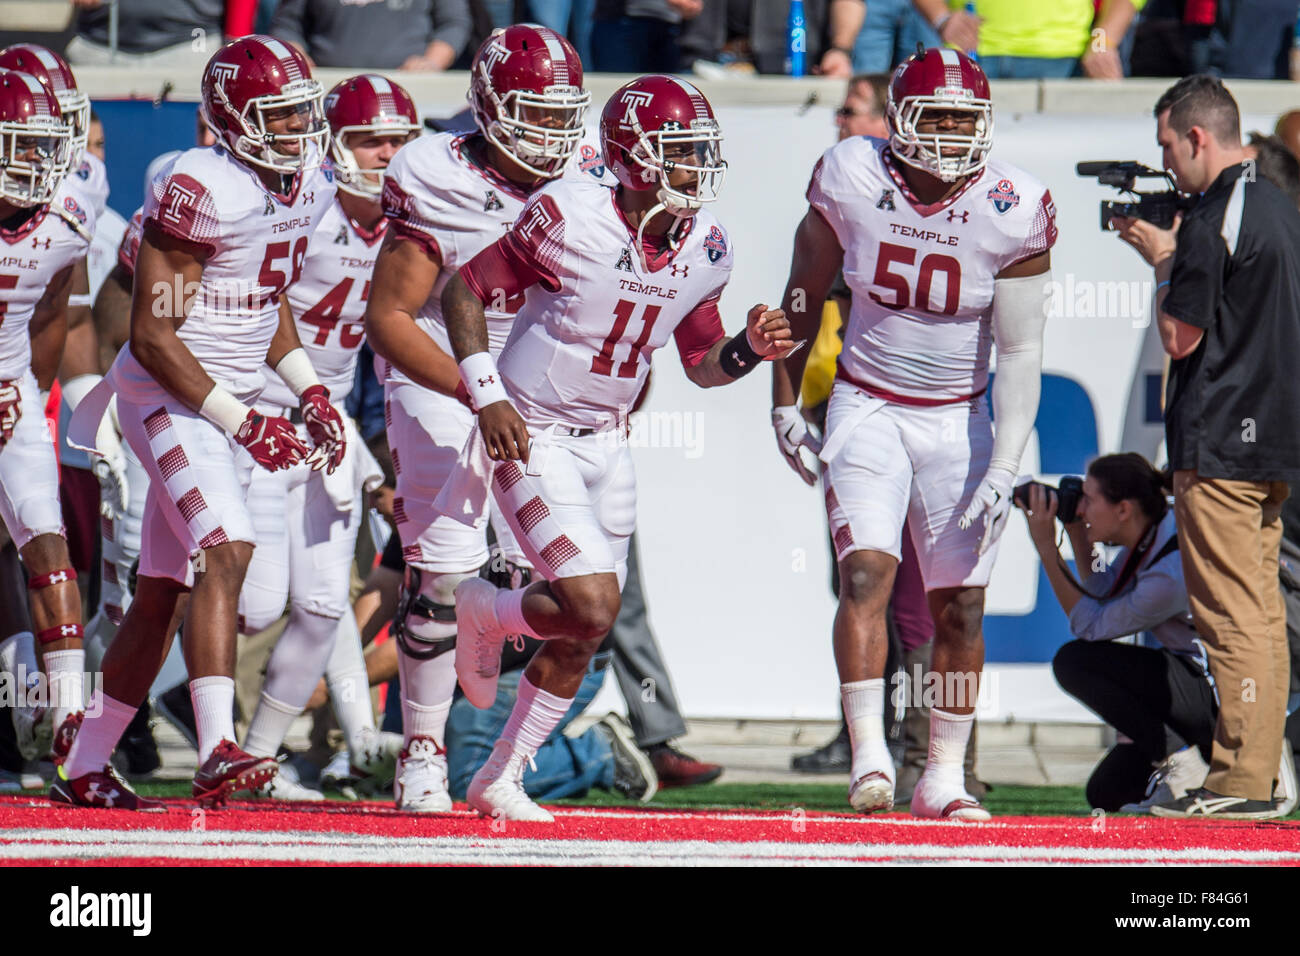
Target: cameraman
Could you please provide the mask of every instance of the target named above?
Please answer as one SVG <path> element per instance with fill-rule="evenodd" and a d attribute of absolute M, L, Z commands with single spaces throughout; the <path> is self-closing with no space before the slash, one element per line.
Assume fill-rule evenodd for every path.
<path fill-rule="evenodd" d="M 1133 742 L 1116 745 L 1094 770 L 1085 789 L 1090 806 L 1108 811 L 1147 808 L 1155 800 L 1176 798 L 1203 782 L 1215 723 L 1216 705 L 1188 608 L 1173 514 L 1166 501 L 1165 477 L 1139 454 L 1129 453 L 1099 457 L 1090 464 L 1074 519 L 1066 525 L 1082 586 L 1069 574 L 1057 549 L 1055 520 L 1059 502 L 1058 494 L 1037 482 L 1029 487 L 1028 509 L 1018 494 L 1017 503 L 1025 512 L 1030 535 L 1076 640 L 1061 646 L 1052 664 L 1059 685 Z M 1149 630 L 1161 645 L 1160 649 L 1116 643 L 1114 639 Z M 1097 545 L 1119 545 L 1122 550 L 1109 565 L 1093 554 Z"/>
<path fill-rule="evenodd" d="M 1284 609 L 1278 582 L 1281 507 L 1289 493 L 1287 482 L 1300 480 L 1300 379 L 1294 364 L 1300 349 L 1300 211 L 1245 160 L 1237 103 L 1216 78 L 1195 75 L 1179 81 L 1156 103 L 1157 140 L 1180 191 L 1196 198 L 1194 205 L 1171 231 L 1140 220 L 1118 219 L 1120 234 L 1155 270 L 1154 310 L 1165 351 L 1172 357 L 1166 399 L 1166 436 L 1190 607 L 1222 697 L 1209 774 L 1201 790 L 1152 809 L 1157 815 L 1263 819 L 1280 815 L 1271 798 L 1282 745 L 1290 672 Z M 1284 755 L 1281 778 L 1288 778 L 1290 747 Z"/>

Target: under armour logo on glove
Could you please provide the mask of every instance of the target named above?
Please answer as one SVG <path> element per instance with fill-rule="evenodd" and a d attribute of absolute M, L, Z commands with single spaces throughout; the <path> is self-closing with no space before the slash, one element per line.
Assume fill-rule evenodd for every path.
<path fill-rule="evenodd" d="M 0 381 L 0 449 L 12 438 L 15 427 L 21 416 L 20 394 L 17 382 L 12 380 Z"/>
<path fill-rule="evenodd" d="M 298 438 L 294 426 L 286 418 L 265 416 L 255 411 L 250 411 L 234 437 L 237 443 L 246 448 L 257 463 L 268 470 L 275 471 L 287 468 L 305 459 L 310 451 Z"/>
<path fill-rule="evenodd" d="M 343 461 L 346 450 L 346 439 L 343 421 L 338 412 L 329 401 L 329 391 L 320 384 L 307 388 L 299 398 L 304 423 L 315 446 L 305 461 L 316 471 L 325 468 L 331 475 Z"/>

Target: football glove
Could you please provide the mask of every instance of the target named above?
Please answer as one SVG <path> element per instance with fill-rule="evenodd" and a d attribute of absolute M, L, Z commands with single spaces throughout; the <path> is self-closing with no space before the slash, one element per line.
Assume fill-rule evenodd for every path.
<path fill-rule="evenodd" d="M 305 459 L 310 450 L 298 439 L 295 427 L 288 419 L 263 415 L 251 409 L 234 437 L 237 443 L 246 448 L 257 463 L 270 471 L 285 469 Z"/>
<path fill-rule="evenodd" d="M 329 390 L 318 384 L 308 388 L 300 395 L 300 405 L 304 423 L 315 446 L 305 460 L 315 472 L 324 467 L 331 475 L 343 461 L 346 450 L 346 438 L 342 418 L 329 400 Z"/>
<path fill-rule="evenodd" d="M 963 530 L 969 529 L 980 515 L 984 514 L 985 528 L 978 550 L 979 555 L 985 554 L 1002 532 L 1012 506 L 1013 486 L 1017 475 L 999 467 L 990 467 L 976 489 L 971 502 L 959 521 L 959 527 Z"/>
<path fill-rule="evenodd" d="M 815 463 L 816 455 L 822 450 L 822 439 L 815 427 L 806 421 L 796 406 L 776 406 L 772 410 L 772 421 L 780 451 L 791 468 L 810 487 L 816 484 L 818 476 Z M 814 461 L 810 464 L 805 455 L 805 448 Z"/>
<path fill-rule="evenodd" d="M 0 449 L 12 438 L 16 425 L 21 417 L 21 397 L 17 381 L 11 380 L 0 381 Z"/>

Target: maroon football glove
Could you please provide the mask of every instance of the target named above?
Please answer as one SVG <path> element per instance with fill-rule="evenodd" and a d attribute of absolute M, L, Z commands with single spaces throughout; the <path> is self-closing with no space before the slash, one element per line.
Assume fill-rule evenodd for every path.
<path fill-rule="evenodd" d="M 315 446 L 306 459 L 312 469 L 317 471 L 324 467 L 331 475 L 342 462 L 346 451 L 346 438 L 342 418 L 330 402 L 328 389 L 319 384 L 308 387 L 300 396 L 300 405 L 304 423 Z"/>
<path fill-rule="evenodd" d="M 21 417 L 20 394 L 17 381 L 7 380 L 0 382 L 0 449 L 4 446 L 12 436 L 17 423 Z"/>
<path fill-rule="evenodd" d="M 298 439 L 294 425 L 286 418 L 265 416 L 251 409 L 234 437 L 237 442 L 246 448 L 258 464 L 271 471 L 285 469 L 305 459 L 310 450 Z"/>

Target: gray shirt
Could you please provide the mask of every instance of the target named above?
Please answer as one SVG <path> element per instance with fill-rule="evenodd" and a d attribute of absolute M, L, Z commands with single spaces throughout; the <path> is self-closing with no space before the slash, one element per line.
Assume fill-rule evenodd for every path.
<path fill-rule="evenodd" d="M 1089 577 L 1084 586 L 1089 596 L 1081 597 L 1069 615 L 1070 628 L 1076 638 L 1089 641 L 1109 640 L 1149 630 L 1165 648 L 1177 654 L 1204 659 L 1191 616 L 1180 556 L 1177 550 L 1172 550 L 1153 560 L 1177 532 L 1172 508 L 1162 520 L 1151 546 L 1143 557 L 1137 570 L 1117 594 L 1109 594 L 1128 557 L 1130 550 L 1124 547 L 1106 569 Z"/>
<path fill-rule="evenodd" d="M 399 68 L 409 57 L 422 55 L 430 43 L 438 39 L 448 44 L 459 56 L 468 42 L 472 26 L 468 0 L 280 0 L 271 29 L 273 36 L 301 45 L 318 66 L 358 69 L 389 70 Z"/>
<path fill-rule="evenodd" d="M 177 44 L 193 42 L 196 38 L 193 31 L 202 30 L 209 51 L 214 51 L 220 45 L 224 23 L 224 0 L 119 0 L 118 43 L 121 50 L 130 53 L 151 53 Z M 109 3 L 103 3 L 98 7 L 79 13 L 77 17 L 77 33 L 88 41 L 103 46 L 109 45 Z"/>

